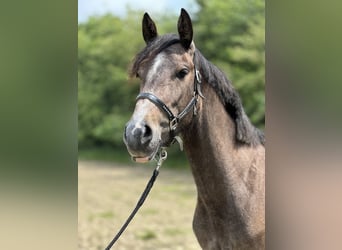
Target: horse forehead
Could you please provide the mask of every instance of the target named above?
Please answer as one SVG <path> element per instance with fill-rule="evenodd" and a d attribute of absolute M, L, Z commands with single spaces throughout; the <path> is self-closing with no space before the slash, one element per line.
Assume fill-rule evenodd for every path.
<path fill-rule="evenodd" d="M 171 69 L 174 64 L 174 63 L 169 57 L 169 55 L 168 55 L 163 52 L 161 53 L 159 53 L 152 61 L 149 67 L 148 69 L 147 67 L 147 80 L 150 80 L 151 77 L 156 75 L 157 74 L 161 75 L 161 72 L 166 72 L 167 69 Z"/>
<path fill-rule="evenodd" d="M 177 66 L 178 64 L 191 62 L 191 57 L 189 54 L 185 53 L 172 53 L 162 52 L 157 55 L 152 61 L 150 68 L 148 69 L 148 73 L 156 73 L 161 67 L 165 67 L 165 69 L 172 69 L 171 66 Z"/>
<path fill-rule="evenodd" d="M 158 72 L 159 69 L 160 71 L 160 67 L 165 66 L 165 64 L 168 60 L 167 61 L 165 53 L 159 53 L 153 60 L 150 69 L 148 71 L 148 75 L 152 74 L 153 75 Z"/>
<path fill-rule="evenodd" d="M 171 48 L 167 51 L 164 51 L 155 56 L 155 58 L 151 61 L 150 65 L 147 69 L 147 81 L 151 81 L 157 74 L 159 77 L 164 73 L 171 71 L 175 68 L 176 68 L 180 67 L 178 66 L 184 64 L 191 66 L 192 57 L 187 53 L 184 52 L 177 48 Z"/>

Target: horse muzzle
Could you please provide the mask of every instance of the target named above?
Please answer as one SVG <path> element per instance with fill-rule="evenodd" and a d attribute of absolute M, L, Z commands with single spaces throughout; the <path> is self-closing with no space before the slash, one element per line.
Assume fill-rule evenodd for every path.
<path fill-rule="evenodd" d="M 134 161 L 146 162 L 154 158 L 155 154 L 158 150 L 160 146 L 160 140 L 155 140 L 153 137 L 153 133 L 152 129 L 146 122 L 142 121 L 138 122 L 132 120 L 127 123 L 125 129 L 123 139 L 128 151 L 132 157 Z"/>

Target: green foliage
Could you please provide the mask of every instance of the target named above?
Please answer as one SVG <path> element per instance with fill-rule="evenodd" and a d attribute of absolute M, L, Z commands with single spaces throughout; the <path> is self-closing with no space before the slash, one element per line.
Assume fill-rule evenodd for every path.
<path fill-rule="evenodd" d="M 78 135 L 80 147 L 108 146 L 123 147 L 122 136 L 125 124 L 129 119 L 134 109 L 135 97 L 138 92 L 139 86 L 137 80 L 128 78 L 128 68 L 135 55 L 144 45 L 141 33 L 141 24 L 142 12 L 128 10 L 127 16 L 123 18 L 107 15 L 100 17 L 93 17 L 78 27 L 78 122 L 79 126 Z M 205 57 L 224 71 L 240 93 L 246 111 L 254 124 L 260 127 L 264 127 L 264 70 L 265 66 L 264 39 L 264 2 L 260 0 L 243 0 L 239 1 L 231 0 L 222 1 L 216 0 L 209 1 L 197 0 L 200 9 L 196 15 L 192 15 L 194 22 L 194 38 L 196 45 L 202 52 Z M 159 34 L 176 32 L 176 21 L 178 17 L 171 14 L 153 17 L 157 22 Z"/>
<path fill-rule="evenodd" d="M 108 15 L 98 18 L 91 18 L 87 23 L 79 25 L 78 37 L 79 41 L 78 55 L 79 59 L 78 66 L 78 101 L 79 141 L 81 146 L 97 144 L 109 144 L 114 146 L 118 146 L 122 145 L 122 133 L 125 124 L 129 118 L 134 106 L 134 97 L 138 91 L 138 84 L 128 79 L 127 69 L 136 52 L 143 46 L 141 39 L 136 39 L 136 34 L 140 28 L 140 20 L 134 18 L 130 15 L 124 20 Z"/>
<path fill-rule="evenodd" d="M 218 0 L 205 1 L 203 0 L 197 0 L 200 9 L 197 15 L 195 23 L 195 39 L 196 45 L 202 52 L 205 57 L 224 71 L 235 87 L 238 91 L 242 99 L 246 112 L 254 124 L 260 127 L 264 127 L 264 92 L 265 82 L 264 78 L 265 66 L 265 38 L 264 29 L 265 21 L 264 17 L 265 11 L 264 0 L 239 0 L 241 1 L 229 0 L 224 1 Z"/>

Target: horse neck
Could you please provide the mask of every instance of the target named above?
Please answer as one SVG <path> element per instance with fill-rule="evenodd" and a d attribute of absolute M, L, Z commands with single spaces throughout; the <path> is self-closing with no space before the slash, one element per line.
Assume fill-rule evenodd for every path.
<path fill-rule="evenodd" d="M 227 204 L 234 204 L 234 201 L 228 200 L 245 197 L 248 198 L 251 191 L 245 187 L 246 184 L 243 179 L 249 172 L 251 167 L 258 169 L 263 158 L 264 150 L 264 146 L 258 146 L 254 147 L 237 143 L 235 137 L 235 125 L 233 120 L 227 113 L 221 102 L 211 86 L 207 84 L 203 84 L 203 91 L 205 98 L 199 102 L 199 114 L 195 117 L 191 128 L 183 135 L 184 141 L 184 147 L 188 158 L 198 191 L 198 198 L 204 202 L 210 204 L 216 204 L 222 211 L 222 206 L 227 206 Z M 255 171 L 265 171 L 260 168 Z M 247 181 L 251 181 L 247 177 Z M 241 206 L 237 203 L 236 206 Z"/>
<path fill-rule="evenodd" d="M 223 107 L 213 89 L 206 84 L 202 84 L 202 90 L 206 99 L 200 99 L 198 116 L 194 117 L 192 127 L 184 135 L 184 146 L 199 192 L 205 184 L 204 182 L 219 183 L 217 179 L 222 179 L 225 175 L 221 174 L 224 170 L 223 158 L 227 157 L 228 153 L 230 156 L 234 150 L 234 145 L 233 145 L 235 130 L 233 122 L 227 115 Z"/>

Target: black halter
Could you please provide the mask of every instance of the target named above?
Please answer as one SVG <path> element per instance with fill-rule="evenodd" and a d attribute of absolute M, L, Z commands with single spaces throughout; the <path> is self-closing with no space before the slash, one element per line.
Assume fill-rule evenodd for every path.
<path fill-rule="evenodd" d="M 197 110 L 196 106 L 198 99 L 199 96 L 203 98 L 204 98 L 203 94 L 201 92 L 201 77 L 200 72 L 196 69 L 196 65 L 194 68 L 195 72 L 194 85 L 194 91 L 193 96 L 192 98 L 184 109 L 185 110 L 181 111 L 176 117 L 164 102 L 154 95 L 150 93 L 140 93 L 136 98 L 136 100 L 143 99 L 147 99 L 157 106 L 158 108 L 166 114 L 169 120 L 169 125 L 170 129 L 171 141 L 175 136 L 175 131 L 180 121 L 185 115 L 189 113 L 192 108 L 194 108 L 194 115 L 197 115 Z"/>
<path fill-rule="evenodd" d="M 136 100 L 143 99 L 147 99 L 157 106 L 160 110 L 166 114 L 169 120 L 170 132 L 170 136 L 171 142 L 175 140 L 179 142 L 175 133 L 175 131 L 180 121 L 185 115 L 189 113 L 193 107 L 195 116 L 197 113 L 196 105 L 199 97 L 205 98 L 204 97 L 201 91 L 201 77 L 200 72 L 194 67 L 195 72 L 194 85 L 194 92 L 192 98 L 184 109 L 176 117 L 172 112 L 159 98 L 154 95 L 150 93 L 141 93 L 137 96 Z M 126 221 L 118 232 L 113 239 L 105 249 L 105 250 L 109 250 L 115 243 L 119 238 L 135 215 L 143 204 L 153 185 L 159 173 L 159 168 L 167 156 L 165 149 L 162 147 L 156 151 L 158 160 L 157 166 L 138 202 L 136 206 Z M 178 40 L 172 40 L 161 48 L 158 53 L 162 50 L 180 41 Z"/>

